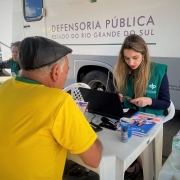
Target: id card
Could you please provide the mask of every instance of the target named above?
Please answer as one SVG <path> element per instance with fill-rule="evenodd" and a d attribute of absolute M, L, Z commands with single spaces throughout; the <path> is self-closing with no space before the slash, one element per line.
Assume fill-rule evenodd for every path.
<path fill-rule="evenodd" d="M 124 99 L 129 101 L 133 99 L 132 98 L 128 96 L 123 96 Z"/>

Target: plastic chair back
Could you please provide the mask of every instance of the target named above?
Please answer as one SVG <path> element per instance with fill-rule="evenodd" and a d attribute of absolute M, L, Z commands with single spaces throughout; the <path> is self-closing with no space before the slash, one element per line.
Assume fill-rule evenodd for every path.
<path fill-rule="evenodd" d="M 174 117 L 175 113 L 175 107 L 172 101 L 171 101 L 170 105 L 168 109 L 168 115 L 164 117 L 163 122 L 164 123 L 170 120 Z"/>
<path fill-rule="evenodd" d="M 84 100 L 79 89 L 79 87 L 87 88 L 90 89 L 90 86 L 84 83 L 76 83 L 72 84 L 63 89 L 64 91 L 70 93 L 74 100 L 77 101 L 83 101 L 84 103 Z"/>

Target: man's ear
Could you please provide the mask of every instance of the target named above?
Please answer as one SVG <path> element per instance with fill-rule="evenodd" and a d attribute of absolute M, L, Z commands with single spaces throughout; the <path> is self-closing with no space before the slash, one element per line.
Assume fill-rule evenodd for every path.
<path fill-rule="evenodd" d="M 54 81 L 57 82 L 59 77 L 60 77 L 60 65 L 59 64 L 55 64 L 52 69 L 51 76 Z"/>

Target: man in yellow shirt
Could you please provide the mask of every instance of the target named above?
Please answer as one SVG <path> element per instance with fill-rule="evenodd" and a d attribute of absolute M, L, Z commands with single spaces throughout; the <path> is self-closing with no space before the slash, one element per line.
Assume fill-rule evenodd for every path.
<path fill-rule="evenodd" d="M 47 38 L 41 37 L 28 37 L 23 40 L 19 48 L 19 62 L 22 70 L 21 74 L 4 82 L 0 87 L 0 110 L 1 108 L 0 118 L 0 179 L 5 180 L 34 180 L 41 179 L 58 180 L 62 179 L 63 172 L 67 153 L 69 151 L 74 154 L 78 154 L 85 164 L 94 168 L 98 167 L 101 158 L 102 148 L 101 144 L 96 134 L 90 126 L 88 122 L 75 103 L 70 95 L 62 90 L 65 83 L 69 67 L 67 54 L 72 52 L 71 49 Z"/>

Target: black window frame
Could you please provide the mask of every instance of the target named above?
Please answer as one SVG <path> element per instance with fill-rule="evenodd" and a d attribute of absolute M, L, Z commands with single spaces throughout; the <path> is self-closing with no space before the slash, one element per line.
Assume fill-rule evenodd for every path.
<path fill-rule="evenodd" d="M 26 19 L 25 10 L 25 1 L 27 0 L 23 0 L 23 10 L 24 20 L 27 22 L 40 21 L 43 17 L 43 10 L 42 11 L 42 13 L 40 17 L 36 18 L 34 18 Z M 42 9 L 43 9 L 43 4 L 43 0 L 41 0 L 42 4 Z"/>

